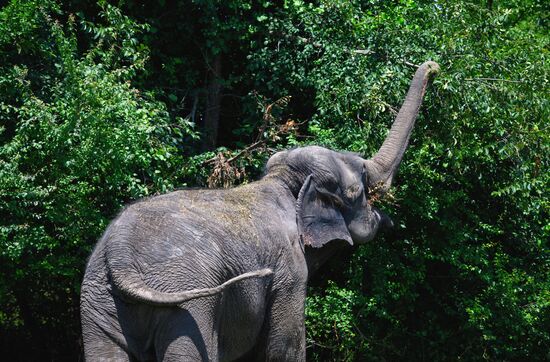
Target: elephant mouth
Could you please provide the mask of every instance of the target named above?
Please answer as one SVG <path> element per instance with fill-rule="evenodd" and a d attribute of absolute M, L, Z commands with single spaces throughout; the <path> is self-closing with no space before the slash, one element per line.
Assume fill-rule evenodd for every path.
<path fill-rule="evenodd" d="M 380 230 L 387 230 L 393 228 L 394 224 L 390 217 L 385 213 L 377 208 L 373 208 L 373 212 L 379 217 L 379 226 Z"/>
<path fill-rule="evenodd" d="M 392 228 L 394 224 L 390 217 L 385 213 L 377 208 L 373 207 L 369 205 L 367 213 L 360 218 L 353 219 L 348 225 L 348 229 L 350 232 L 353 242 L 357 244 L 364 244 L 374 239 L 374 237 L 378 231 L 384 231 Z"/>

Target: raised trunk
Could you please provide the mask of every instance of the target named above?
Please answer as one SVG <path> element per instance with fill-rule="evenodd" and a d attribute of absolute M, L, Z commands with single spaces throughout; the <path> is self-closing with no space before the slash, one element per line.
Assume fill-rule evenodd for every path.
<path fill-rule="evenodd" d="M 419 67 L 414 76 L 404 102 L 393 124 L 389 133 L 378 152 L 370 159 L 366 161 L 367 166 L 369 173 L 369 183 L 371 187 L 382 183 L 383 190 L 387 190 L 391 185 L 392 179 L 401 161 L 408 144 L 411 133 L 423 99 L 430 76 L 439 71 L 439 64 L 429 61 L 424 63 Z"/>

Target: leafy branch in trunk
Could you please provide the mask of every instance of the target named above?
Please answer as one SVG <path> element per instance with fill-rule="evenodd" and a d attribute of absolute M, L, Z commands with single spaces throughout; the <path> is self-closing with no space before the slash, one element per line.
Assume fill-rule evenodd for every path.
<path fill-rule="evenodd" d="M 275 110 L 280 111 L 287 107 L 292 96 L 284 96 L 271 103 L 267 103 L 264 97 L 256 95 L 259 106 L 263 113 L 262 119 L 262 123 L 259 128 L 255 141 L 241 150 L 227 151 L 221 151 L 215 156 L 202 162 L 204 166 L 212 166 L 212 171 L 207 180 L 209 187 L 222 187 L 226 188 L 244 180 L 247 176 L 245 165 L 250 164 L 253 160 L 254 156 L 261 152 L 271 154 L 276 151 L 267 147 L 273 143 L 280 142 L 283 137 L 291 134 L 295 134 L 299 126 L 303 124 L 290 119 L 281 122 L 281 117 L 274 115 Z"/>

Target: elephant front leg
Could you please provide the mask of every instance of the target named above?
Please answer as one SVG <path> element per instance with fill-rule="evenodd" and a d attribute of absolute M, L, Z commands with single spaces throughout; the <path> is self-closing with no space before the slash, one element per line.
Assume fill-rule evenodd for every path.
<path fill-rule="evenodd" d="M 305 318 L 304 313 L 306 292 L 304 288 L 289 295 L 287 291 L 275 294 L 272 300 L 266 322 L 265 338 L 258 354 L 257 360 L 268 361 L 305 361 Z"/>

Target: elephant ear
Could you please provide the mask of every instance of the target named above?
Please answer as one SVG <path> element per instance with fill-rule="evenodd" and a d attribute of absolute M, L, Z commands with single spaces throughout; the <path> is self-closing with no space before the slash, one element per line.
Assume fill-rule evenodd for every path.
<path fill-rule="evenodd" d="M 297 203 L 297 220 L 298 230 L 302 244 L 318 248 L 333 240 L 344 240 L 353 246 L 353 243 L 342 214 L 338 208 L 341 203 L 341 199 L 329 191 L 325 189 L 318 187 L 311 174 L 306 179 L 299 193 Z"/>

